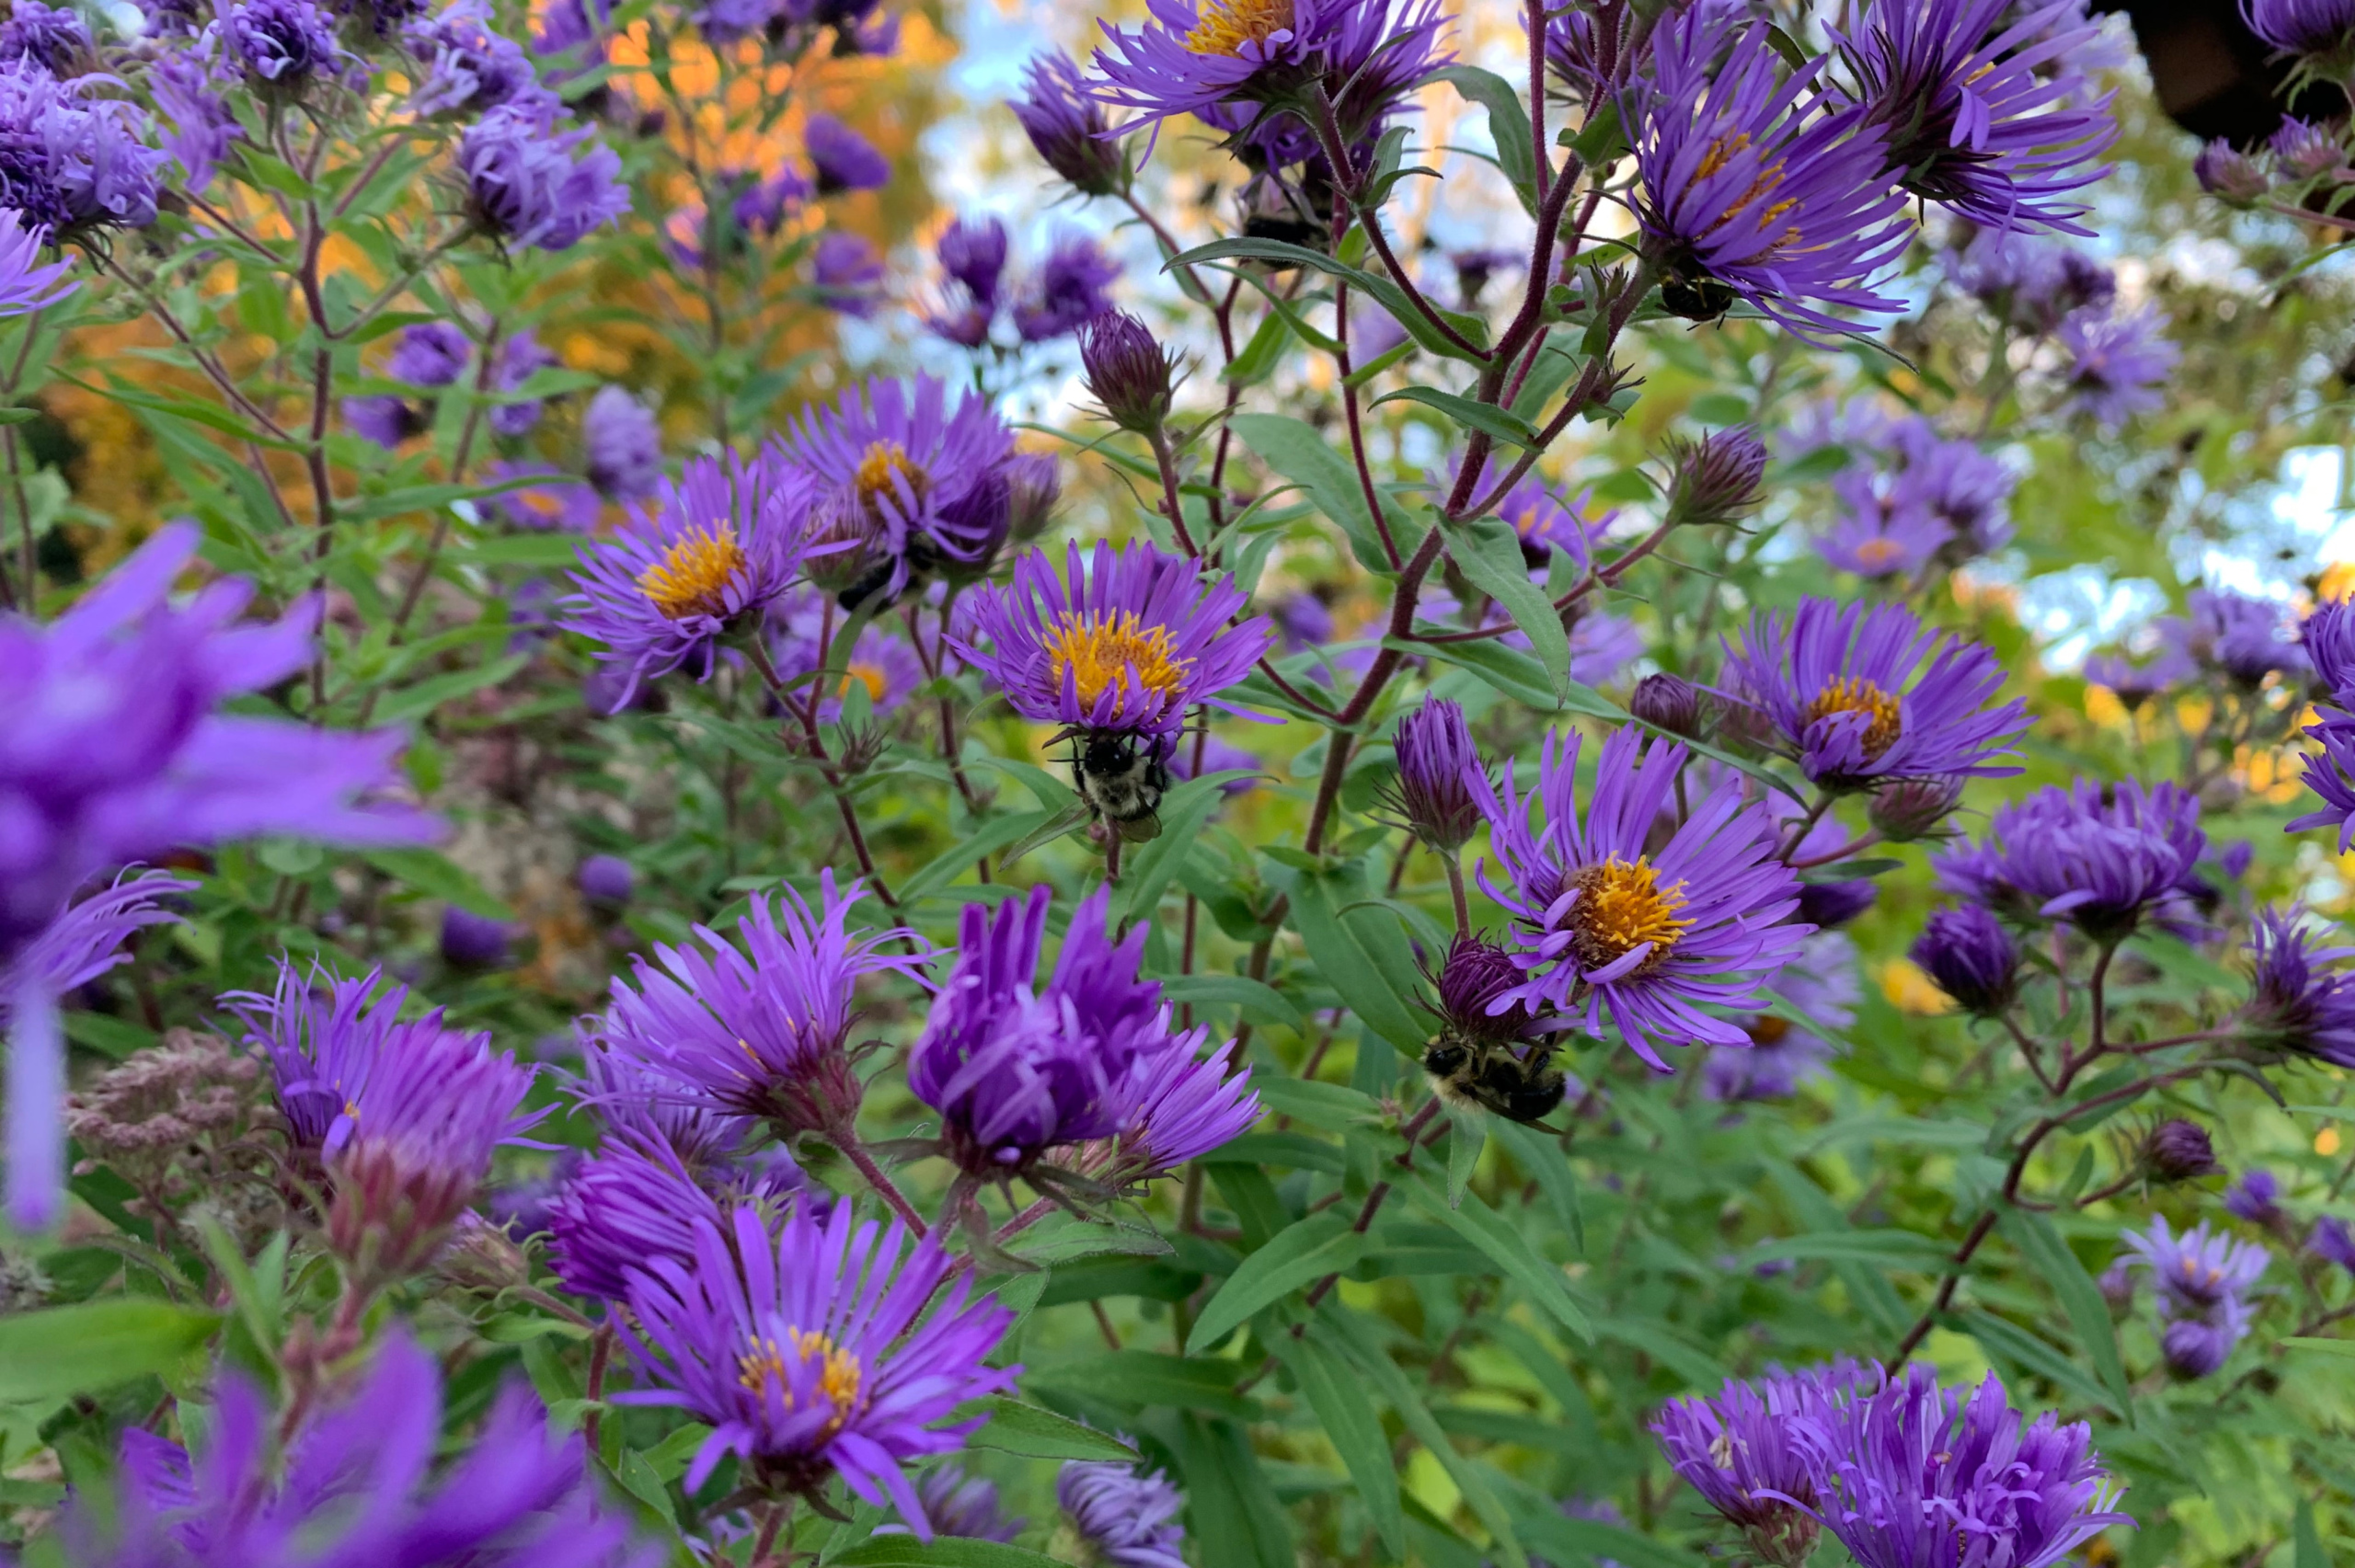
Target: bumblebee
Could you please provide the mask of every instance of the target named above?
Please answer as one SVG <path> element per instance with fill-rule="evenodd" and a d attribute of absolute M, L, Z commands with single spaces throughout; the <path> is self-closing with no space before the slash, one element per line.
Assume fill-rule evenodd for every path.
<path fill-rule="evenodd" d="M 1507 1044 L 1472 1041 L 1444 1033 L 1426 1049 L 1422 1062 L 1435 1094 L 1453 1107 L 1482 1109 L 1527 1125 L 1540 1122 L 1563 1101 L 1566 1092 L 1566 1074 L 1551 1065 L 1552 1048 L 1543 1044 L 1528 1045 L 1526 1057 L 1518 1054 Z"/>
<path fill-rule="evenodd" d="M 1736 295 L 1731 286 L 1704 273 L 1689 276 L 1673 269 L 1668 271 L 1661 286 L 1660 301 L 1663 308 L 1674 315 L 1697 322 L 1712 322 L 1723 316 L 1735 302 Z"/>
<path fill-rule="evenodd" d="M 1171 784 L 1167 741 L 1119 732 L 1082 732 L 1072 736 L 1073 749 L 1071 760 L 1075 788 L 1095 817 L 1110 821 L 1124 841 L 1141 843 L 1156 838 L 1162 831 L 1156 810 Z"/>

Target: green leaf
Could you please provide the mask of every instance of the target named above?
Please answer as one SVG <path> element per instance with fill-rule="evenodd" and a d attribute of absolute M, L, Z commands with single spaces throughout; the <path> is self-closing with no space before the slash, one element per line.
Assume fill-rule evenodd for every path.
<path fill-rule="evenodd" d="M 988 1422 L 964 1439 L 965 1445 L 1046 1459 L 1108 1460 L 1133 1463 L 1140 1457 L 1135 1448 L 1117 1438 L 1038 1406 L 1006 1396 L 991 1396 L 960 1407 L 955 1418 L 962 1420 L 981 1413 L 988 1415 Z"/>
<path fill-rule="evenodd" d="M 473 875 L 436 851 L 420 848 L 394 848 L 364 851 L 362 858 L 379 872 L 421 893 L 488 918 L 513 919 L 513 912 L 482 887 Z"/>
<path fill-rule="evenodd" d="M 1041 810 L 1035 812 L 1008 814 L 990 821 L 914 874 L 900 888 L 898 896 L 904 904 L 925 896 L 951 884 L 960 874 L 973 869 L 985 857 L 1044 827 L 1064 813 Z"/>
<path fill-rule="evenodd" d="M 1308 248 L 1278 240 L 1239 237 L 1214 241 L 1186 252 L 1164 264 L 1166 268 L 1238 259 L 1272 261 L 1324 271 L 1372 296 L 1423 348 L 1444 356 L 1480 363 L 1482 355 L 1465 351 L 1441 333 L 1392 280 L 1362 270 Z M 1434 306 L 1439 315 L 1455 334 L 1476 347 L 1485 349 L 1489 323 L 1483 317 Z"/>
<path fill-rule="evenodd" d="M 1539 447 L 1539 432 L 1526 421 L 1509 410 L 1469 397 L 1417 386 L 1394 391 L 1376 399 L 1369 408 L 1398 401 L 1409 401 L 1436 409 L 1467 429 L 1487 434 L 1494 440 L 1533 450 Z"/>
<path fill-rule="evenodd" d="M 2355 1340 L 2311 1337 L 2286 1337 L 2277 1341 L 2286 1349 L 2325 1354 L 2343 1358 L 2355 1359 Z"/>
<path fill-rule="evenodd" d="M 1270 1111 L 1334 1132 L 1345 1131 L 1351 1127 L 1379 1119 L 1381 1108 L 1371 1097 L 1355 1087 L 1255 1072 L 1252 1086 Z"/>
<path fill-rule="evenodd" d="M 1487 111 L 1491 138 L 1497 149 L 1497 164 L 1512 185 L 1524 208 L 1534 215 L 1537 210 L 1537 171 L 1534 131 L 1518 91 L 1499 75 L 1475 66 L 1457 65 L 1432 73 L 1436 79 L 1451 82 L 1465 97 L 1481 105 Z"/>
<path fill-rule="evenodd" d="M 73 1044 L 97 1051 L 120 1062 L 136 1051 L 155 1044 L 155 1033 L 130 1021 L 116 1016 L 77 1009 L 62 1013 L 62 1024 L 67 1036 Z"/>
<path fill-rule="evenodd" d="M 1561 695 L 1542 664 L 1533 655 L 1492 639 L 1441 642 L 1419 642 L 1386 637 L 1382 646 L 1416 658 L 1433 658 L 1463 668 L 1512 701 L 1546 712 L 1561 706 Z"/>
<path fill-rule="evenodd" d="M 1024 1548 L 964 1537 L 938 1536 L 927 1544 L 910 1534 L 875 1535 L 829 1560 L 841 1568 L 1064 1568 L 1060 1561 Z"/>
<path fill-rule="evenodd" d="M 2031 1332 L 1987 1311 L 1973 1308 L 1957 1314 L 1957 1321 L 1987 1350 L 1991 1360 L 2006 1361 L 2053 1383 L 2090 1406 L 2115 1408 L 2115 1402 L 2092 1376 L 2077 1366 L 2067 1355 Z"/>
<path fill-rule="evenodd" d="M 566 535 L 518 535 L 482 538 L 462 550 L 450 551 L 451 559 L 456 563 L 484 566 L 510 566 L 546 569 L 570 568 L 579 564 L 581 539 Z"/>
<path fill-rule="evenodd" d="M 1451 1109 L 1447 1185 L 1450 1206 L 1459 1206 L 1487 1140 L 1488 1118 L 1476 1111 Z"/>
<path fill-rule="evenodd" d="M 2109 1310 L 2096 1284 L 2044 1215 L 2010 1208 L 2000 1215 L 1999 1227 L 2031 1266 L 2057 1292 L 2113 1404 L 2130 1425 L 2136 1424 L 2131 1388 L 2123 1366 Z"/>
<path fill-rule="evenodd" d="M 144 1376 L 173 1372 L 207 1341 L 221 1321 L 219 1314 L 179 1307 L 153 1298 L 118 1297 L 0 1318 L 0 1404 L 28 1404 L 96 1393 Z"/>
<path fill-rule="evenodd" d="M 1252 775 L 1247 770 L 1224 770 L 1188 780 L 1167 792 L 1159 810 L 1160 834 L 1146 843 L 1124 868 L 1119 919 L 1125 924 L 1150 917 L 1159 904 L 1160 897 L 1210 816 L 1221 802 L 1224 785 Z"/>
<path fill-rule="evenodd" d="M 1654 1320 L 1608 1317 L 1596 1321 L 1595 1336 L 1638 1350 L 1683 1376 L 1689 1386 L 1713 1390 L 1727 1381 L 1728 1371 L 1715 1357 L 1688 1340 L 1667 1324 Z"/>
<path fill-rule="evenodd" d="M 1164 996 L 1171 1001 L 1200 1005 L 1234 1005 L 1259 1022 L 1278 1024 L 1305 1032 L 1308 1022 L 1291 1001 L 1263 981 L 1238 975 L 1209 974 L 1167 977 L 1160 980 Z"/>
<path fill-rule="evenodd" d="M 1584 1314 L 1571 1297 L 1560 1269 L 1536 1254 L 1522 1234 L 1476 1194 L 1466 1193 L 1460 1206 L 1450 1206 L 1444 1193 L 1432 1189 L 1428 1177 L 1419 1171 L 1403 1180 L 1404 1190 L 1415 1205 L 1445 1224 L 1487 1256 L 1503 1276 L 1519 1287 L 1537 1305 L 1579 1339 L 1592 1341 L 1595 1333 Z"/>
<path fill-rule="evenodd" d="M 1342 527 L 1359 563 L 1371 572 L 1395 571 L 1383 549 L 1359 477 L 1351 463 L 1304 421 L 1287 416 L 1243 412 L 1231 417 L 1228 428 L 1280 476 L 1301 488 L 1318 511 Z"/>
<path fill-rule="evenodd" d="M 1489 516 L 1447 529 L 1449 553 L 1471 582 L 1496 599 L 1512 617 L 1558 690 L 1566 695 L 1570 683 L 1568 638 L 1561 616 L 1545 590 L 1532 581 L 1515 531 L 1500 520 Z"/>
<path fill-rule="evenodd" d="M 1378 1535 L 1391 1559 L 1404 1559 L 1405 1546 L 1399 1476 L 1381 1421 L 1360 1380 L 1320 1336 L 1295 1338 L 1288 1333 L 1275 1335 L 1271 1344 L 1305 1394 L 1324 1434 L 1333 1445 L 1362 1498 Z"/>
<path fill-rule="evenodd" d="M 1938 1271 L 1951 1256 L 1952 1245 L 1943 1239 L 1897 1228 L 1834 1231 L 1773 1239 L 1750 1247 L 1742 1255 L 1745 1267 L 1770 1261 L 1859 1262 L 1895 1270 Z"/>
<path fill-rule="evenodd" d="M 1574 1248 L 1582 1255 L 1587 1246 L 1575 1175 L 1561 1148 L 1540 1129 L 1506 1120 L 1496 1121 L 1490 1129 L 1519 1165 L 1535 1177 L 1564 1230 L 1571 1235 Z"/>
<path fill-rule="evenodd" d="M 1267 379 L 1282 363 L 1293 337 L 1284 313 L 1272 310 L 1265 313 L 1255 332 L 1224 373 L 1224 379 L 1236 387 L 1248 387 Z"/>
<path fill-rule="evenodd" d="M 1188 1351 L 1199 1354 L 1269 1306 L 1329 1275 L 1344 1273 L 1355 1266 L 1369 1245 L 1369 1238 L 1338 1212 L 1327 1211 L 1288 1226 L 1249 1255 L 1206 1305 L 1187 1339 Z"/>
<path fill-rule="evenodd" d="M 999 857 L 998 864 L 1001 871 L 1034 850 L 1078 831 L 1089 821 L 1092 813 L 1086 800 L 1075 797 L 1069 805 L 1053 813 L 1017 842 Z"/>
<path fill-rule="evenodd" d="M 527 663 L 529 656 L 517 654 L 476 668 L 445 673 L 390 694 L 380 704 L 374 717 L 382 725 L 396 725 L 431 713 L 443 705 L 482 689 L 506 682 Z"/>
<path fill-rule="evenodd" d="M 2294 1549 L 2293 1568 L 2331 1568 L 2329 1558 L 2323 1546 L 2311 1501 L 2302 1497 L 2298 1501 L 2294 1524 Z"/>
<path fill-rule="evenodd" d="M 1187 1530 L 1200 1563 L 1221 1568 L 1296 1568 L 1289 1520 L 1242 1428 L 1232 1422 L 1208 1420 L 1189 1413 L 1180 1418 L 1178 1450 L 1188 1494 Z"/>
<path fill-rule="evenodd" d="M 1028 1387 L 1067 1390 L 1084 1396 L 1138 1408 L 1154 1405 L 1172 1406 L 1250 1420 L 1260 1414 L 1257 1403 L 1232 1391 L 1241 1369 L 1229 1361 L 1182 1358 L 1139 1351 L 1119 1351 L 1039 1368 L 1023 1379 Z"/>
<path fill-rule="evenodd" d="M 1358 896 L 1362 890 L 1330 874 L 1294 873 L 1285 867 L 1291 898 L 1289 921 L 1300 934 L 1316 969 L 1367 1024 L 1397 1049 L 1419 1059 L 1430 1038 L 1433 1027 L 1398 993 L 1391 977 L 1369 954 L 1357 933 L 1338 917 L 1341 905 Z"/>
<path fill-rule="evenodd" d="M 664 1482 L 645 1456 L 635 1449 L 624 1449 L 619 1464 L 609 1471 L 615 1482 L 664 1523 L 676 1527 L 677 1515 Z"/>

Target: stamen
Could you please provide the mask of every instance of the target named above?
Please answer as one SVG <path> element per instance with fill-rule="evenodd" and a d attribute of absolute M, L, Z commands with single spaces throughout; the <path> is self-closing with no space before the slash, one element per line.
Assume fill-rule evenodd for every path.
<path fill-rule="evenodd" d="M 661 561 L 642 572 L 635 581 L 646 597 L 666 618 L 676 620 L 700 614 L 722 619 L 730 613 L 726 591 L 730 584 L 750 566 L 730 524 L 722 523 L 714 529 L 698 527 L 688 530 L 672 545 Z"/>
<path fill-rule="evenodd" d="M 1877 760 L 1897 742 L 1903 731 L 1900 699 L 1863 678 L 1842 676 L 1830 681 L 1803 712 L 1806 727 L 1835 713 L 1858 712 L 1870 715 L 1864 734 L 1861 747 L 1867 758 Z"/>
<path fill-rule="evenodd" d="M 1045 636 L 1051 679 L 1059 689 L 1071 675 L 1082 705 L 1091 707 L 1106 690 L 1120 685 L 1125 673 L 1141 687 L 1173 698 L 1181 694 L 1194 661 L 1174 654 L 1167 627 L 1144 625 L 1133 611 L 1116 611 L 1108 620 L 1090 615 L 1064 615 Z"/>
<path fill-rule="evenodd" d="M 1657 886 L 1657 869 L 1640 855 L 1631 862 L 1613 856 L 1601 864 L 1583 868 L 1573 879 L 1581 894 L 1571 913 L 1574 947 L 1584 967 L 1597 969 L 1610 965 L 1645 943 L 1654 944 L 1642 967 L 1646 970 L 1669 956 L 1693 922 L 1676 917 L 1687 904 L 1682 882 Z"/>
<path fill-rule="evenodd" d="M 1293 0 L 1209 0 L 1199 12 L 1197 25 L 1183 39 L 1186 48 L 1195 53 L 1240 58 L 1247 45 L 1266 43 L 1278 32 L 1288 31 L 1294 25 Z"/>

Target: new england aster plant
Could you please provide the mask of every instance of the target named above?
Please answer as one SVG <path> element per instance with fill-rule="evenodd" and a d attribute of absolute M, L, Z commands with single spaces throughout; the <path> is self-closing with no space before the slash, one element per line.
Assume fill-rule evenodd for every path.
<path fill-rule="evenodd" d="M 2355 10 L 2321 0 L 2248 0 L 2244 20 L 2301 95 L 2197 153 L 2160 129 L 2124 30 L 2075 0 L 1845 0 L 1841 5 L 1167 0 L 1052 40 L 1001 115 L 935 90 L 964 23 L 861 0 L 159 0 L 82 9 L 18 0 L 0 35 L 0 943 L 9 1224 L 0 1227 L 1 1555 L 94 1567 L 1061 1562 L 1124 1568 L 1730 1560 L 1957 1568 L 2325 1558 L 2355 1513 L 2331 1441 L 2355 1415 L 2326 1355 L 2355 1319 L 2355 1208 L 2329 1103 L 2355 1054 L 2355 955 L 2338 850 L 2355 831 L 2355 628 L 2345 571 L 2256 531 L 2320 493 L 2278 465 L 2338 448 L 2350 132 L 2315 95 L 2350 79 Z"/>

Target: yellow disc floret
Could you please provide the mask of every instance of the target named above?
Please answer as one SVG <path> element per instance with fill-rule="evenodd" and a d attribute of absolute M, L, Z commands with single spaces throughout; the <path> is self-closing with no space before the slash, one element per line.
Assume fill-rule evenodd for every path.
<path fill-rule="evenodd" d="M 924 469 L 911 459 L 900 442 L 878 440 L 865 448 L 854 479 L 860 501 L 872 510 L 886 497 L 897 498 L 904 490 L 921 499 L 930 487 L 931 480 Z"/>
<path fill-rule="evenodd" d="M 1167 627 L 1144 625 L 1133 611 L 1114 611 L 1109 618 L 1066 613 L 1045 635 L 1052 684 L 1061 690 L 1068 675 L 1075 684 L 1080 704 L 1091 709 L 1106 690 L 1120 685 L 1125 673 L 1136 685 L 1175 700 L 1182 692 L 1193 660 L 1174 654 Z"/>
<path fill-rule="evenodd" d="M 663 616 L 676 621 L 697 614 L 725 618 L 730 612 L 726 589 L 749 566 L 731 524 L 721 523 L 715 527 L 697 526 L 678 536 L 660 561 L 637 576 L 637 586 Z"/>
<path fill-rule="evenodd" d="M 1184 37 L 1185 48 L 1197 54 L 1240 57 L 1247 45 L 1266 43 L 1276 32 L 1289 30 L 1294 25 L 1293 0 L 1209 0 L 1199 11 L 1196 26 Z"/>
<path fill-rule="evenodd" d="M 1861 740 L 1865 758 L 1877 760 L 1895 744 L 1903 731 L 1900 699 L 1866 679 L 1842 676 L 1830 681 L 1808 705 L 1803 715 L 1806 726 L 1835 713 L 1856 712 L 1870 715 Z"/>
<path fill-rule="evenodd" d="M 773 1386 L 787 1410 L 797 1408 L 789 1367 L 799 1371 L 817 1361 L 817 1391 L 835 1412 L 826 1426 L 828 1433 L 837 1430 L 858 1408 L 863 1380 L 863 1366 L 857 1354 L 840 1348 L 824 1333 L 788 1328 L 783 1340 L 755 1339 L 752 1349 L 740 1355 L 740 1381 L 746 1389 L 764 1393 Z"/>
<path fill-rule="evenodd" d="M 1642 855 L 1630 862 L 1614 855 L 1579 873 L 1573 880 L 1581 894 L 1571 913 L 1575 951 L 1587 969 L 1598 969 L 1614 963 L 1640 946 L 1653 944 L 1642 967 L 1647 969 L 1668 957 L 1693 922 L 1677 917 L 1687 904 L 1682 882 L 1658 886 L 1657 870 Z"/>

